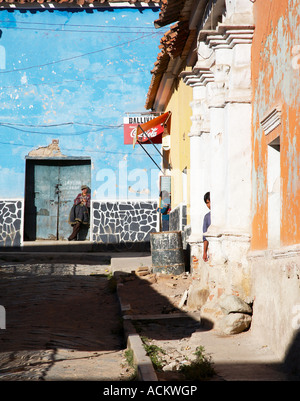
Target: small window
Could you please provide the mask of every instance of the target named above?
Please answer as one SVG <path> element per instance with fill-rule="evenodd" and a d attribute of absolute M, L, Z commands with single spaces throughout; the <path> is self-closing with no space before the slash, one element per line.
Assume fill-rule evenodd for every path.
<path fill-rule="evenodd" d="M 280 246 L 280 236 L 281 214 L 281 181 L 280 158 L 280 137 L 279 128 L 281 124 L 281 109 L 280 105 L 276 105 L 260 122 L 265 134 L 267 145 L 267 156 L 268 160 L 267 169 L 268 213 L 268 248 L 275 248 Z"/>

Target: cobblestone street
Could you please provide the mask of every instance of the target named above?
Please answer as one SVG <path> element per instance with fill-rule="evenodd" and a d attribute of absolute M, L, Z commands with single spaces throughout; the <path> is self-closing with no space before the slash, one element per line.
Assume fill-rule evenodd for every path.
<path fill-rule="evenodd" d="M 5 263 L 0 266 L 0 304 L 6 308 L 6 329 L 0 331 L 0 381 L 23 380 L 47 381 L 62 380 L 129 380 L 131 373 L 128 369 L 124 354 L 124 342 L 118 302 L 115 292 L 110 290 L 107 275 L 108 270 L 103 266 L 69 264 Z"/>
<path fill-rule="evenodd" d="M 69 382 L 97 382 L 94 388 L 97 393 L 104 382 L 117 382 L 124 386 L 137 385 L 134 370 L 128 366 L 125 354 L 128 340 L 124 331 L 123 320 L 132 317 L 138 333 L 152 346 L 163 349 L 163 370 L 156 374 L 158 381 L 171 381 L 186 380 L 176 368 L 195 359 L 195 352 L 199 346 L 203 347 L 205 355 L 212 359 L 216 374 L 211 381 L 250 380 L 286 381 L 287 377 L 280 369 L 280 362 L 270 349 L 249 331 L 233 336 L 221 336 L 209 324 L 199 325 L 199 320 L 187 316 L 175 320 L 171 313 L 184 313 L 185 308 L 179 309 L 178 304 L 189 285 L 189 276 L 177 277 L 157 277 L 154 281 L 151 273 L 140 277 L 136 274 L 128 274 L 138 265 L 147 261 L 140 255 L 115 255 L 110 260 L 104 255 L 70 255 L 63 261 L 63 254 L 53 252 L 47 256 L 52 263 L 46 261 L 47 257 L 36 254 L 34 259 L 20 255 L 2 255 L 0 266 L 0 303 L 6 310 L 6 328 L 0 331 L 0 381 L 5 382 Z M 140 376 L 142 381 L 152 380 L 148 374 Z M 77 397 L 78 386 L 71 388 Z M 116 280 L 108 280 L 113 271 Z M 8 259 L 27 259 L 17 262 Z M 131 350 L 138 351 L 135 344 Z M 146 364 L 142 355 L 141 364 Z"/>

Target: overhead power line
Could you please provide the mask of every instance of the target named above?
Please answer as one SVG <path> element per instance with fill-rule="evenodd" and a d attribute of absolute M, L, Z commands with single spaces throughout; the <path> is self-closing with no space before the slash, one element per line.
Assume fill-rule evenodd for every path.
<path fill-rule="evenodd" d="M 14 72 L 18 72 L 36 68 L 40 68 L 51 65 L 57 64 L 62 62 L 69 61 L 83 57 L 90 55 L 96 54 L 101 52 L 126 45 L 142 39 L 148 37 L 153 36 L 152 32 L 151 34 L 144 35 L 138 38 L 134 39 L 111 46 L 107 47 L 103 49 L 96 50 L 91 52 L 85 53 L 79 55 L 66 58 L 46 63 L 42 64 L 35 65 L 11 70 L 6 70 L 0 71 L 0 74 L 5 74 Z"/>
<path fill-rule="evenodd" d="M 90 30 L 60 29 L 41 28 L 27 27 L 21 27 L 5 26 L 1 26 L 1 29 L 6 29 L 23 30 L 40 31 L 44 31 L 58 33 L 102 33 L 113 34 L 111 33 L 118 34 L 136 34 L 149 33 L 149 30 L 148 32 L 144 31 L 130 31 L 130 26 L 126 32 L 122 31 L 116 31 L 94 30 Z M 162 34 L 153 30 L 153 34 L 157 35 L 157 34 L 161 35 Z"/>
<path fill-rule="evenodd" d="M 140 156 L 141 154 L 136 152 L 132 150 L 129 152 L 111 151 L 107 150 L 91 149 L 82 149 L 70 148 L 60 147 L 61 151 L 73 151 L 89 153 L 93 153 L 112 154 L 116 154 L 132 156 Z M 3 145 L 14 146 L 30 148 L 35 150 L 39 147 L 45 147 L 47 146 L 31 145 L 29 144 L 15 143 L 0 141 L 0 144 Z M 151 154 L 152 157 L 157 156 L 157 154 Z"/>
<path fill-rule="evenodd" d="M 94 133 L 105 130 L 112 129 L 117 129 L 121 127 L 122 127 L 122 125 L 114 126 L 107 126 L 101 125 L 97 126 L 95 125 L 91 125 L 92 127 L 96 127 L 96 128 L 83 131 L 79 132 L 65 133 L 66 132 L 60 133 L 56 132 L 36 131 L 25 129 L 20 127 L 42 128 L 59 127 L 69 125 L 67 126 L 73 125 L 75 124 L 70 123 L 66 123 L 58 125 L 58 124 L 50 126 L 45 126 L 39 125 L 41 126 L 25 125 L 21 125 L 9 123 L 0 123 L 0 127 L 4 127 L 18 131 L 26 133 L 35 134 L 47 135 L 66 136 L 78 136 L 83 135 L 89 133 Z"/>
<path fill-rule="evenodd" d="M 57 81 L 51 82 L 30 83 L 26 83 L 14 86 L 11 85 L 7 86 L 0 86 L 1 89 L 9 89 L 24 88 L 30 86 L 55 86 L 67 84 L 75 82 L 79 82 L 84 83 L 82 82 L 92 81 L 111 78 L 122 77 L 126 76 L 127 75 L 134 75 L 136 76 L 138 72 L 147 73 L 150 71 L 141 69 L 138 69 L 133 72 L 129 72 L 111 75 L 99 76 L 95 76 L 92 78 L 86 78 L 70 80 L 65 80 L 58 82 Z"/>
<path fill-rule="evenodd" d="M 44 25 L 54 26 L 58 26 L 67 27 L 65 26 L 72 27 L 83 27 L 104 28 L 108 28 L 106 29 L 115 28 L 119 28 L 126 29 L 130 28 L 135 29 L 151 29 L 157 31 L 162 28 L 161 27 L 157 29 L 152 26 L 135 26 L 131 27 L 127 25 L 128 26 L 122 26 L 118 25 L 114 26 L 110 25 L 80 24 L 75 24 L 63 23 L 59 24 L 57 23 L 37 22 L 20 21 L 0 20 L 0 23 L 10 23 L 30 25 L 39 25 L 46 26 Z"/>
<path fill-rule="evenodd" d="M 82 125 L 99 127 L 103 127 L 118 128 L 122 126 L 122 124 L 114 125 L 109 125 L 99 124 L 80 122 L 67 122 L 52 124 L 32 124 L 16 123 L 4 122 L 0 122 L 0 125 L 5 125 L 18 126 L 29 127 L 42 128 L 40 127 L 46 128 L 53 127 L 57 127 L 69 125 Z"/>

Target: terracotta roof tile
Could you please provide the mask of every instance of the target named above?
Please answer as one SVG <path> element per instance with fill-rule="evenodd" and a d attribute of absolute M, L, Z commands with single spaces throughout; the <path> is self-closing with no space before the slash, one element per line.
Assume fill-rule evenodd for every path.
<path fill-rule="evenodd" d="M 198 0 L 162 0 L 161 4 L 161 8 L 158 19 L 154 23 L 155 27 L 158 28 L 175 23 L 163 36 L 159 48 L 161 51 L 158 55 L 152 71 L 152 79 L 148 90 L 145 107 L 147 109 L 152 109 L 161 80 L 168 68 L 171 60 L 180 57 L 181 59 L 181 70 L 186 66 L 186 59 L 193 43 L 196 37 L 196 30 L 189 30 L 189 20 L 192 8 L 196 5 Z M 177 71 L 178 75 L 181 71 Z"/>
<path fill-rule="evenodd" d="M 154 23 L 155 27 L 162 27 L 181 20 L 182 19 L 181 14 L 186 2 L 190 0 L 162 0 L 161 10 L 159 14 L 159 18 Z"/>
<path fill-rule="evenodd" d="M 36 5 L 40 6 L 41 4 L 45 4 L 45 5 L 50 3 L 54 5 L 62 5 L 68 3 L 69 7 L 79 5 L 87 5 L 95 3 L 99 4 L 103 6 L 108 6 L 112 7 L 114 3 L 126 3 L 133 4 L 137 3 L 138 7 L 140 2 L 136 0 L 58 0 L 54 1 L 48 0 L 0 0 L 1 6 L 2 8 L 6 6 L 14 5 L 16 6 L 20 5 L 26 8 L 26 4 L 32 8 L 32 6 Z M 155 5 L 155 4 L 159 5 L 161 1 L 159 0 L 142 0 L 143 3 L 151 4 Z"/>
<path fill-rule="evenodd" d="M 153 70 L 150 72 L 153 74 L 152 77 L 151 82 L 149 86 L 146 102 L 145 108 L 148 109 L 152 109 L 155 98 L 155 95 L 159 87 L 159 85 L 164 73 L 167 68 L 170 58 L 170 57 L 167 53 L 163 52 L 157 56 L 157 61 L 154 66 Z"/>
<path fill-rule="evenodd" d="M 160 46 L 161 52 L 158 54 L 157 59 L 154 64 L 154 67 L 151 71 L 152 77 L 150 85 L 148 91 L 145 106 L 147 110 L 152 108 L 159 85 L 164 73 L 167 70 L 170 59 L 175 58 L 179 56 L 184 56 L 187 54 L 183 54 L 187 43 L 191 41 L 190 36 L 191 36 L 191 32 L 188 27 L 188 21 L 184 21 L 182 22 L 178 22 L 175 24 L 165 33 L 160 42 Z"/>

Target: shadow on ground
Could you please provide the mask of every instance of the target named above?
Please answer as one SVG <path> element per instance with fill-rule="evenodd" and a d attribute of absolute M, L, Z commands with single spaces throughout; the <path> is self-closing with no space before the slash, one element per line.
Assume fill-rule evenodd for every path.
<path fill-rule="evenodd" d="M 300 380 L 299 370 L 300 366 L 299 361 L 300 352 L 299 351 L 300 339 L 299 332 L 294 338 L 283 361 L 279 361 L 269 348 L 261 345 L 258 338 L 257 344 L 251 336 L 251 331 L 229 336 L 217 334 L 212 321 L 203 318 L 199 321 L 196 313 L 194 318 L 189 313 L 175 307 L 169 298 L 163 296 L 159 291 L 155 291 L 155 285 L 147 280 L 133 275 L 125 275 L 118 291 L 125 307 L 128 306 L 128 310 L 124 312 L 127 318 L 132 321 L 138 333 L 153 340 L 163 341 L 171 341 L 191 337 L 196 331 L 198 334 L 199 346 L 203 346 L 212 357 L 217 360 L 217 378 L 224 380 L 235 380 L 277 381 Z M 186 316 L 181 318 L 174 317 L 179 313 Z"/>
<path fill-rule="evenodd" d="M 0 344 L 0 352 L 34 349 L 70 348 L 80 350 L 109 350 L 121 348 L 120 335 L 120 317 L 116 294 L 109 290 L 107 278 L 98 276 L 78 276 L 67 271 L 63 274 L 64 267 L 62 265 L 59 270 L 52 265 L 46 266 L 32 265 L 22 272 L 14 266 L 8 266 L 0 268 L 0 304 L 4 306 L 6 311 L 6 330 L 1 331 Z"/>
<path fill-rule="evenodd" d="M 6 312 L 6 329 L 0 331 L 0 374 L 5 365 L 1 360 L 1 355 L 8 353 L 14 353 L 26 350 L 32 351 L 64 349 L 80 351 L 112 351 L 126 348 L 122 331 L 122 323 L 115 282 L 101 275 L 89 275 L 79 274 L 73 266 L 38 264 L 3 264 L 0 268 L 0 305 L 4 305 Z M 147 280 L 136 277 L 123 283 L 123 289 L 126 289 L 126 297 L 123 301 L 128 302 L 130 306 L 129 315 L 149 315 L 149 319 L 156 314 L 165 315 L 167 319 L 153 320 L 151 330 L 151 335 L 158 339 L 170 340 L 179 339 L 183 336 L 190 336 L 194 331 L 200 330 L 207 333 L 213 330 L 213 324 L 208 320 L 200 322 L 192 317 L 186 317 L 182 319 L 170 319 L 170 315 L 182 311 L 172 305 L 168 298 L 155 291 Z M 291 345 L 286 361 L 285 367 L 294 366 L 293 374 L 299 373 L 299 353 L 295 356 L 295 351 L 299 351 L 299 334 Z M 242 371 L 257 369 L 265 364 L 256 365 L 249 363 L 234 364 L 226 363 L 222 368 L 229 370 L 235 369 L 237 378 Z M 139 319 L 139 324 L 143 326 L 143 319 Z"/>

